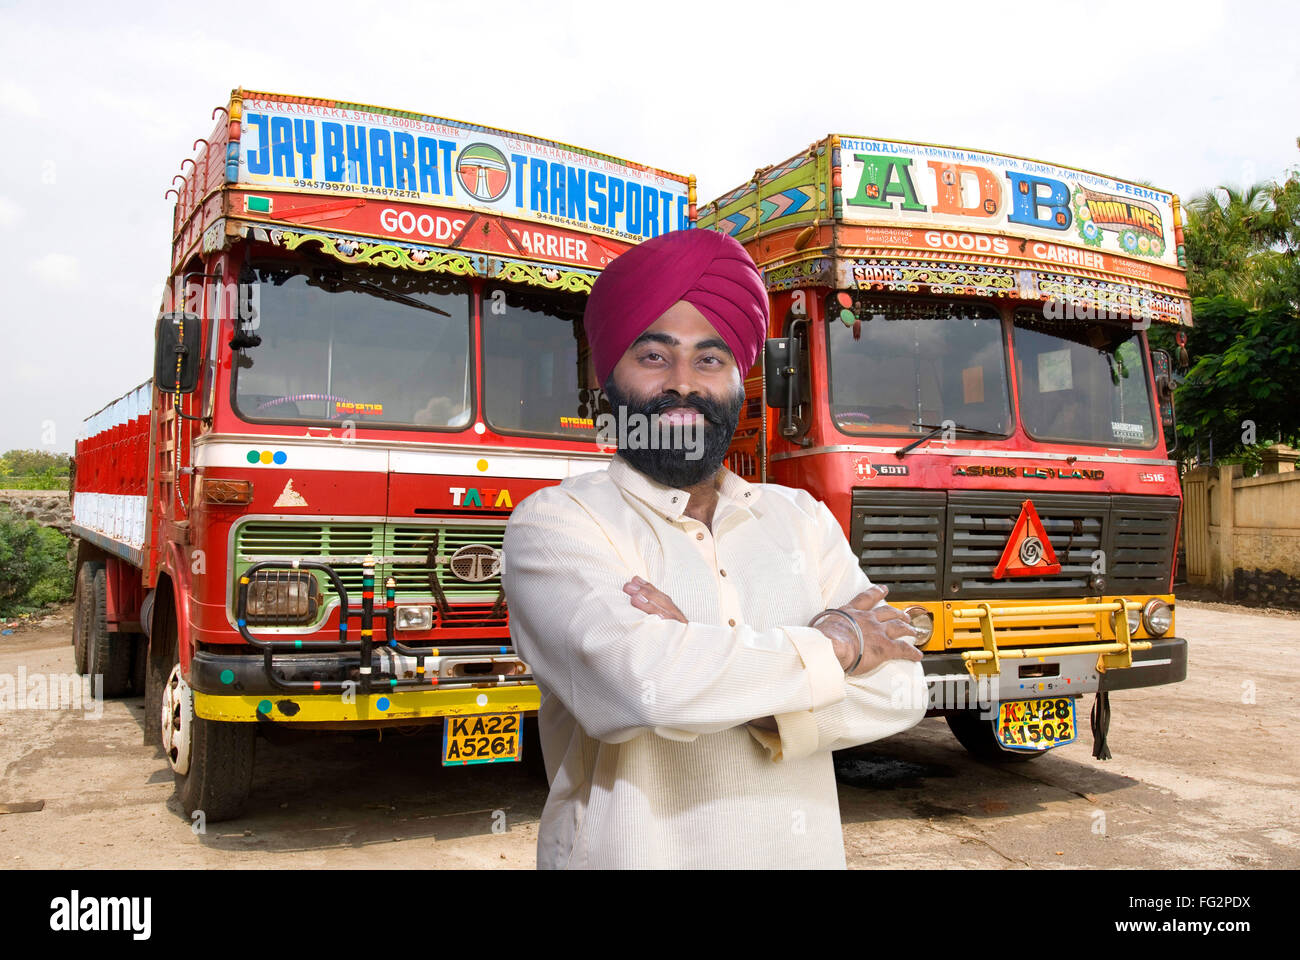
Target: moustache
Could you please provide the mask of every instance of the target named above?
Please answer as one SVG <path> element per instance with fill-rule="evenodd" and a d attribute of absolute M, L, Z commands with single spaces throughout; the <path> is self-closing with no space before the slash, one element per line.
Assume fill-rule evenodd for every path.
<path fill-rule="evenodd" d="M 726 420 L 723 405 L 700 395 L 693 394 L 686 398 L 671 396 L 660 397 L 641 405 L 641 412 L 647 415 L 661 414 L 670 409 L 677 408 L 689 408 L 701 413 L 708 422 L 721 426 Z"/>

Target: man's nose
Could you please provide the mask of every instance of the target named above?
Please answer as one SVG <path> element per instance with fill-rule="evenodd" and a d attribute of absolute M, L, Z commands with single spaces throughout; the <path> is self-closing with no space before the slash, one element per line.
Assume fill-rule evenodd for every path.
<path fill-rule="evenodd" d="M 701 394 L 705 392 L 698 378 L 698 374 L 688 359 L 678 359 L 669 369 L 665 370 L 661 388 L 662 393 L 676 392 L 684 400 L 694 393 Z"/>

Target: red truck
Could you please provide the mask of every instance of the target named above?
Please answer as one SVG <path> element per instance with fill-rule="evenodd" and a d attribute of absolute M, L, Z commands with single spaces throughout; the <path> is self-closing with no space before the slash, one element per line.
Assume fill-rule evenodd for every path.
<path fill-rule="evenodd" d="M 1181 499 L 1176 464 L 1168 457 L 1174 421 L 1170 357 L 1148 347 L 1147 330 L 1153 324 L 1190 325 L 1178 197 L 1154 187 L 1056 164 L 971 149 L 831 134 L 702 207 L 697 226 L 729 233 L 745 245 L 761 269 L 770 296 L 772 321 L 765 360 L 746 381 L 749 402 L 728 455 L 728 466 L 748 479 L 805 488 L 832 508 L 868 574 L 919 627 L 934 716 L 942 714 L 967 750 L 991 760 L 1028 760 L 1079 736 L 1079 696 L 1099 693 L 1093 733 L 1104 742 L 1108 691 L 1178 682 L 1186 676 L 1187 643 L 1175 633 L 1173 585 Z"/>
<path fill-rule="evenodd" d="M 438 725 L 448 766 L 520 760 L 538 703 L 538 690 L 511 645 L 500 575 L 503 531 L 513 505 L 543 486 L 605 465 L 611 452 L 595 443 L 600 401 L 580 320 L 585 297 L 604 264 L 640 240 L 693 224 L 694 180 L 567 144 L 423 114 L 328 100 L 235 90 L 177 179 L 169 288 L 157 320 L 153 378 L 89 418 L 76 448 L 73 511 L 79 542 L 74 640 L 78 669 L 103 676 L 106 695 L 145 694 L 144 740 L 165 750 L 186 815 L 214 821 L 239 815 L 249 795 L 257 733 L 275 724 L 317 730 Z"/>

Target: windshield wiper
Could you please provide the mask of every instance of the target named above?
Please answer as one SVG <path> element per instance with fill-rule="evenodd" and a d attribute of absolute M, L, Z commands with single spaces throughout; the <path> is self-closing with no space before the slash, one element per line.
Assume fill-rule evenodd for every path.
<path fill-rule="evenodd" d="M 929 430 L 929 432 L 895 452 L 896 458 L 901 459 L 918 446 L 945 430 L 951 430 L 973 436 L 1002 438 L 1003 434 L 966 426 L 949 422 L 949 423 L 937 425 L 921 423 L 915 423 L 911 425 Z"/>

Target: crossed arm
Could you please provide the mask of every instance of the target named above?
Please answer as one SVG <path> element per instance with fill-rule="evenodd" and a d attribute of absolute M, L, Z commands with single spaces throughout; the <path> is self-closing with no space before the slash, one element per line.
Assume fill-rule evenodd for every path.
<path fill-rule="evenodd" d="M 687 740 L 770 717 L 776 732 L 750 730 L 777 758 L 803 755 L 839 738 L 846 728 L 838 704 L 855 714 L 855 683 L 880 677 L 868 675 L 876 655 L 902 657 L 896 664 L 920 676 L 919 655 L 904 637 L 911 632 L 897 612 L 876 615 L 870 610 L 883 594 L 854 589 L 867 580 L 838 527 L 820 568 L 824 598 L 846 604 L 871 640 L 855 676 L 846 680 L 843 667 L 856 655 L 856 641 L 842 617 L 827 618 L 819 628 L 785 626 L 759 631 L 746 625 L 731 627 L 687 621 L 671 599 L 638 577 L 591 516 L 557 490 L 522 502 L 506 528 L 504 581 L 517 647 L 534 674 L 566 707 L 589 737 L 619 743 L 649 731 L 670 739 Z M 821 526 L 836 523 L 823 504 L 817 503 Z"/>

